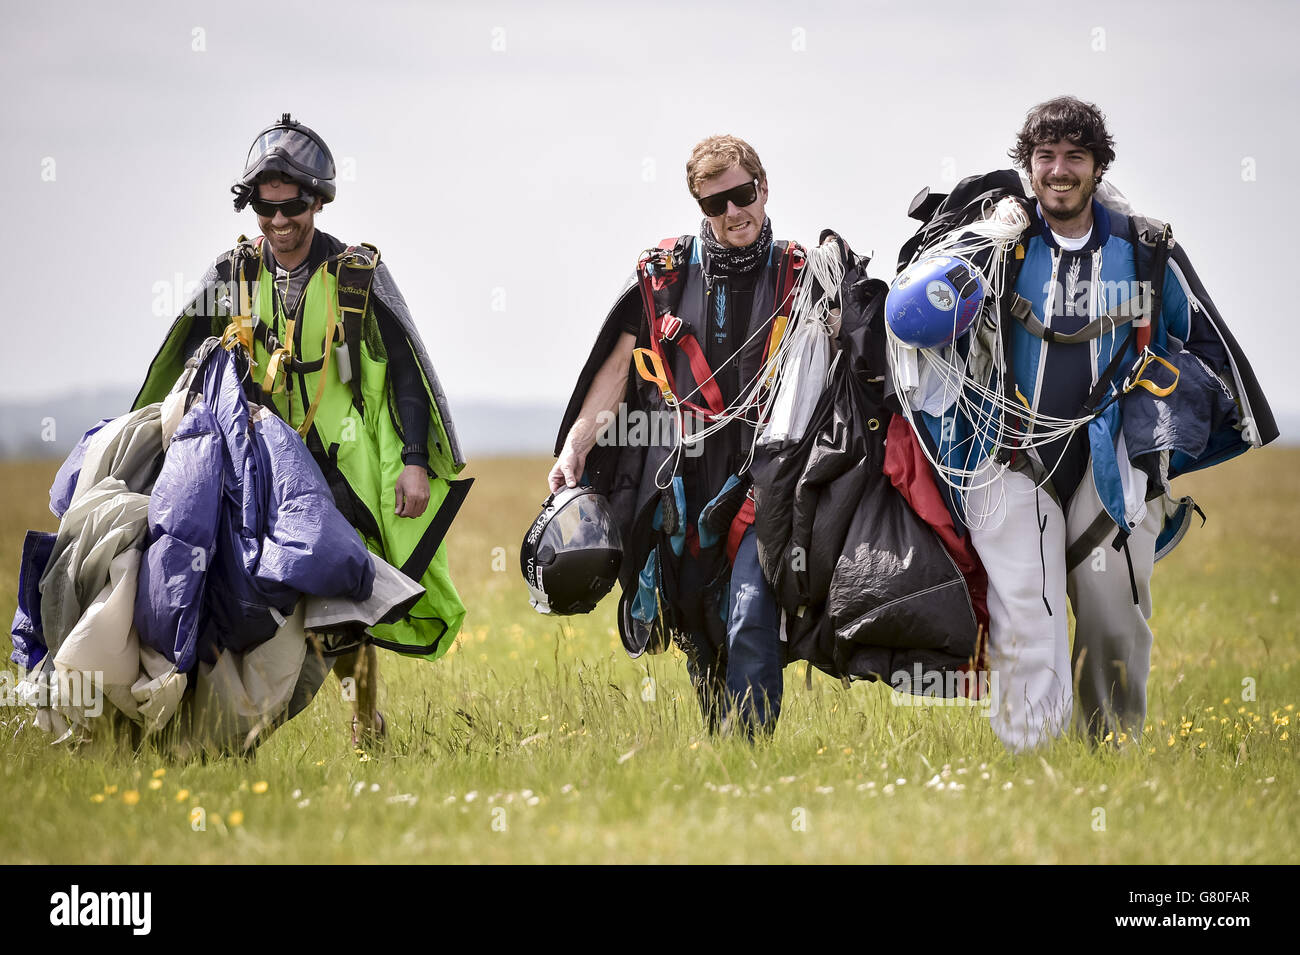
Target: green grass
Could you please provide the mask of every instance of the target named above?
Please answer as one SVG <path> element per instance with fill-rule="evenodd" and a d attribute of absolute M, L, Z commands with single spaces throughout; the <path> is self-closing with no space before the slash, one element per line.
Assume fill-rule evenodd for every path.
<path fill-rule="evenodd" d="M 614 629 L 612 597 L 587 618 L 543 619 L 529 608 L 517 564 L 518 542 L 541 502 L 548 460 L 484 460 L 470 470 L 479 480 L 451 535 L 452 570 L 471 613 L 453 653 L 435 665 L 381 654 L 382 704 L 391 728 L 388 748 L 371 756 L 355 754 L 347 741 L 347 708 L 332 677 L 314 704 L 250 758 L 175 764 L 149 749 L 139 753 L 56 747 L 16 709 L 0 710 L 0 862 L 930 862 L 1247 863 L 1300 861 L 1300 775 L 1297 771 L 1296 705 L 1300 700 L 1300 549 L 1294 534 L 1300 450 L 1266 449 L 1180 482 L 1176 490 L 1194 495 L 1210 515 L 1157 570 L 1148 731 L 1140 741 L 1098 751 L 1068 737 L 1033 755 L 1009 756 L 975 710 L 894 706 L 891 692 L 874 685 L 843 686 L 797 664 L 786 670 L 786 703 L 775 738 L 755 746 L 705 736 L 680 655 L 627 660 Z M 12 614 L 22 532 L 28 527 L 55 529 L 44 498 L 55 464 L 0 464 L 9 503 L 0 522 L 0 614 Z M 193 831 L 191 811 L 206 812 L 206 830 Z M 1256 700 L 1241 699 L 1246 678 L 1254 680 Z"/>

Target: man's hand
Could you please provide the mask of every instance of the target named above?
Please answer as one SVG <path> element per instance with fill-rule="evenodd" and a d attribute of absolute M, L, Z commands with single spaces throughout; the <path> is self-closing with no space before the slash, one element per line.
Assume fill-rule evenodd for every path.
<path fill-rule="evenodd" d="M 576 487 L 584 471 L 587 452 L 579 450 L 573 446 L 572 434 L 566 442 L 562 451 L 549 475 L 548 481 L 550 491 L 554 493 L 565 487 Z"/>
<path fill-rule="evenodd" d="M 402 517 L 413 518 L 421 516 L 427 507 L 430 496 L 428 475 L 424 467 L 416 465 L 406 465 L 400 475 L 395 485 L 395 514 Z"/>

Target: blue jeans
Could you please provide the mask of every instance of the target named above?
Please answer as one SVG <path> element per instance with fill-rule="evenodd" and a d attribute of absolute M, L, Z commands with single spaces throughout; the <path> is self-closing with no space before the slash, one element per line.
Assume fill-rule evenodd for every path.
<path fill-rule="evenodd" d="M 756 731 L 770 733 L 776 726 L 782 697 L 785 650 L 780 638 L 780 609 L 762 573 L 758 558 L 756 534 L 751 526 L 746 532 L 739 547 L 730 578 L 726 629 L 727 657 L 724 674 L 719 672 L 716 658 L 707 647 L 708 639 L 693 638 L 694 649 L 685 647 L 688 666 L 706 724 L 712 732 L 718 729 L 721 718 L 734 710 L 735 729 L 741 729 L 752 738 Z"/>

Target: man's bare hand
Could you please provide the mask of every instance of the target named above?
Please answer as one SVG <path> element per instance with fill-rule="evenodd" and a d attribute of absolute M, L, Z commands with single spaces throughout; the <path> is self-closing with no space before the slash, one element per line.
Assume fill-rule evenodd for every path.
<path fill-rule="evenodd" d="M 549 475 L 548 480 L 550 492 L 554 493 L 565 487 L 576 487 L 584 472 L 586 452 L 581 452 L 576 449 L 571 441 L 566 441 L 565 445 Z"/>
<path fill-rule="evenodd" d="M 400 475 L 395 485 L 395 514 L 402 517 L 413 518 L 421 516 L 427 508 L 430 496 L 428 475 L 424 467 L 416 465 L 406 465 Z"/>

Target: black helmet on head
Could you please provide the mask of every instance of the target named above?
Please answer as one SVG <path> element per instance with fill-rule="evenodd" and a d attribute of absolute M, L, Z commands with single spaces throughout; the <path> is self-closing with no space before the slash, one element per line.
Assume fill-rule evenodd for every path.
<path fill-rule="evenodd" d="M 291 118 L 290 113 L 283 113 L 279 122 L 261 131 L 250 148 L 243 174 L 232 187 L 236 211 L 242 211 L 253 196 L 258 177 L 267 172 L 275 172 L 318 196 L 326 204 L 335 198 L 335 165 L 330 150 L 318 134 Z"/>
<path fill-rule="evenodd" d="M 521 568 L 530 593 L 530 604 L 541 613 L 565 615 L 590 612 L 612 588 L 617 578 L 623 554 L 619 531 L 603 496 L 590 487 L 563 488 L 549 497 L 525 537 L 521 550 Z"/>

